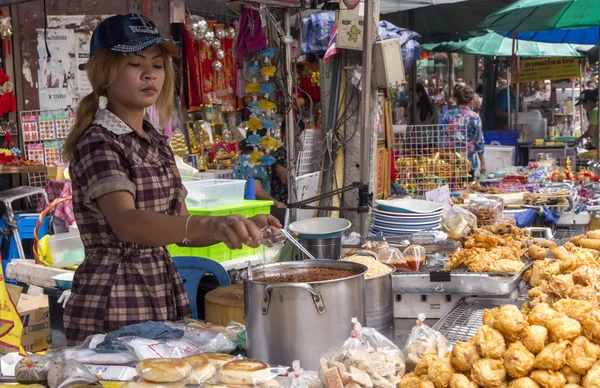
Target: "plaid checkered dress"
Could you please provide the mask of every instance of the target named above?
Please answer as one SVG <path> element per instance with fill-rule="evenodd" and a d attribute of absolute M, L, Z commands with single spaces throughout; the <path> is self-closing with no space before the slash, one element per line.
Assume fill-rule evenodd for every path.
<path fill-rule="evenodd" d="M 190 315 L 189 302 L 181 279 L 166 249 L 126 243 L 120 241 L 97 206 L 96 199 L 111 192 L 126 191 L 133 195 L 137 209 L 172 215 L 177 215 L 185 199 L 186 192 L 175 164 L 173 154 L 164 137 L 146 121 L 144 126 L 147 136 L 141 136 L 108 110 L 101 110 L 92 125 L 79 140 L 70 162 L 70 173 L 73 185 L 73 206 L 76 220 L 85 249 L 85 260 L 76 271 L 71 296 L 65 310 L 64 323 L 69 346 L 79 344 L 89 335 L 114 331 L 126 325 L 149 321 L 176 321 Z"/>

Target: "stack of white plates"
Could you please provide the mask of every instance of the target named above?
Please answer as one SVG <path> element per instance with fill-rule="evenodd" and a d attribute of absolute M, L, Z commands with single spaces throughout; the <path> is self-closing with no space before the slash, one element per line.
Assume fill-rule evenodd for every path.
<path fill-rule="evenodd" d="M 423 230 L 436 230 L 440 228 L 443 209 L 442 205 L 438 203 L 430 201 L 407 198 L 396 200 L 376 200 L 376 209 L 373 209 L 373 222 L 371 226 L 371 234 L 397 235 L 410 235 Z"/>

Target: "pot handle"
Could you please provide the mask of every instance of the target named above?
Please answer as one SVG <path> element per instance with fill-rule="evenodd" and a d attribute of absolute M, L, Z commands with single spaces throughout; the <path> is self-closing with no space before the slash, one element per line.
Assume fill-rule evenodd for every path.
<path fill-rule="evenodd" d="M 269 309 L 271 294 L 273 289 L 280 288 L 298 288 L 303 289 L 309 292 L 312 296 L 313 302 L 315 303 L 316 309 L 319 315 L 325 314 L 326 310 L 321 294 L 313 287 L 307 283 L 278 283 L 276 284 L 270 284 L 265 287 L 263 291 L 263 298 L 261 308 L 262 315 L 267 315 Z"/>

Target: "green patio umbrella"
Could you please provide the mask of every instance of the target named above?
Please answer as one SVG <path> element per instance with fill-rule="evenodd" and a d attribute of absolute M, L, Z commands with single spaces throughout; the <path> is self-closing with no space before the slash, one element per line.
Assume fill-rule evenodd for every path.
<path fill-rule="evenodd" d="M 569 29 L 600 26 L 600 0 L 520 0 L 493 13 L 483 22 L 487 28 L 494 31 L 542 31 L 556 29 Z"/>
<path fill-rule="evenodd" d="M 508 57 L 512 56 L 513 38 L 508 38 L 494 32 L 490 32 L 482 36 L 455 42 L 447 42 L 436 44 L 427 44 L 421 45 L 422 49 L 427 51 L 444 52 L 451 52 L 484 56 L 493 56 Z M 577 51 L 576 46 L 569 44 L 561 44 L 543 43 L 528 41 L 518 41 L 517 50 L 516 55 L 522 57 L 584 57 L 583 53 Z"/>

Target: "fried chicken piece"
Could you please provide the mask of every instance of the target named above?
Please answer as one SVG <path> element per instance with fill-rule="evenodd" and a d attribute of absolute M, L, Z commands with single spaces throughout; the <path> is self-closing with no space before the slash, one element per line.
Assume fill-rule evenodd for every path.
<path fill-rule="evenodd" d="M 506 350 L 506 345 L 504 337 L 499 331 L 484 325 L 479 328 L 474 338 L 475 338 L 474 342 L 480 355 L 485 358 L 497 359 L 501 358 Z"/>
<path fill-rule="evenodd" d="M 559 388 L 563 387 L 566 383 L 566 378 L 562 373 L 554 371 L 544 370 L 536 370 L 531 373 L 530 378 L 540 385 L 543 388 Z"/>
<path fill-rule="evenodd" d="M 600 363 L 595 363 L 590 369 L 583 378 L 582 383 L 583 388 L 600 388 Z"/>
<path fill-rule="evenodd" d="M 586 300 L 590 302 L 594 305 L 599 305 L 600 299 L 600 294 L 594 286 L 589 286 L 585 287 L 577 285 L 573 289 L 571 295 L 571 299 L 582 300 Z"/>
<path fill-rule="evenodd" d="M 542 326 L 546 327 L 548 321 L 557 315 L 558 313 L 554 310 L 547 304 L 542 303 L 537 305 L 536 305 L 528 316 L 528 321 L 530 325 L 535 325 Z"/>
<path fill-rule="evenodd" d="M 567 365 L 566 365 L 559 371 L 565 376 L 568 385 L 569 384 L 579 384 L 581 380 L 581 376 L 573 370 Z"/>
<path fill-rule="evenodd" d="M 498 238 L 494 236 L 484 235 L 474 235 L 466 241 L 464 245 L 465 249 L 480 248 L 489 249 L 497 247 L 499 242 Z"/>
<path fill-rule="evenodd" d="M 532 288 L 528 293 L 528 297 L 533 300 L 539 303 L 545 303 L 549 305 L 553 305 L 553 304 L 558 298 L 558 296 L 554 294 L 548 289 L 545 281 L 542 281 L 540 286 Z"/>
<path fill-rule="evenodd" d="M 550 336 L 550 340 L 557 342 L 563 340 L 571 340 L 576 338 L 581 335 L 582 328 L 580 323 L 576 320 L 561 314 L 556 316 L 548 321 L 547 326 Z"/>
<path fill-rule="evenodd" d="M 535 355 L 541 352 L 545 348 L 546 342 L 548 338 L 548 330 L 544 326 L 532 325 L 524 328 L 521 332 L 521 342 L 531 353 Z"/>
<path fill-rule="evenodd" d="M 577 384 L 567 384 L 562 388 L 581 388 L 581 386 Z"/>
<path fill-rule="evenodd" d="M 417 364 L 415 368 L 415 374 L 418 376 L 425 376 L 428 374 L 428 370 L 430 365 L 433 361 L 438 360 L 438 358 L 437 354 L 432 353 L 424 355 L 421 359 Z"/>
<path fill-rule="evenodd" d="M 480 359 L 477 348 L 472 340 L 468 342 L 457 341 L 452 350 L 451 357 L 451 361 L 453 366 L 457 369 L 464 372 L 470 371 L 472 368 L 474 363 Z"/>
<path fill-rule="evenodd" d="M 570 318 L 574 319 L 580 323 L 583 321 L 584 316 L 590 312 L 594 307 L 594 306 L 591 302 L 582 300 L 566 299 L 562 299 L 555 302 L 551 307 L 558 312 L 566 315 Z"/>
<path fill-rule="evenodd" d="M 523 262 L 509 259 L 502 259 L 493 262 L 487 267 L 486 272 L 501 273 L 509 273 L 511 274 L 518 273 L 524 269 L 525 265 Z"/>
<path fill-rule="evenodd" d="M 477 384 L 469 380 L 469 378 L 462 374 L 453 374 L 450 380 L 450 388 L 478 388 Z"/>
<path fill-rule="evenodd" d="M 492 359 L 481 359 L 475 363 L 471 372 L 471 377 L 474 382 L 483 387 L 499 387 L 505 385 L 506 381 L 506 372 L 503 361 Z"/>
<path fill-rule="evenodd" d="M 574 283 L 572 274 L 567 274 L 565 275 L 555 275 L 550 277 L 548 284 L 549 289 L 555 294 L 561 298 L 565 298 L 569 297 L 572 292 L 574 287 Z"/>
<path fill-rule="evenodd" d="M 573 279 L 575 284 L 583 286 L 591 286 L 598 283 L 600 279 L 600 269 L 594 268 L 586 265 L 578 268 L 573 272 Z"/>
<path fill-rule="evenodd" d="M 600 344 L 600 310 L 594 309 L 584 317 L 582 322 L 583 332 L 586 337 L 596 344 Z"/>
<path fill-rule="evenodd" d="M 583 336 L 580 336 L 573 341 L 566 354 L 567 364 L 572 370 L 581 375 L 584 375 L 600 357 L 600 346 L 593 343 L 587 338 Z"/>
<path fill-rule="evenodd" d="M 560 370 L 566 363 L 566 351 L 570 341 L 564 341 L 551 343 L 544 348 L 536 357 L 534 367 L 538 369 L 543 369 L 547 370 L 556 371 Z"/>
<path fill-rule="evenodd" d="M 500 307 L 496 316 L 493 328 L 501 332 L 505 339 L 511 342 L 517 341 L 526 321 L 526 318 L 515 305 L 505 305 Z"/>
<path fill-rule="evenodd" d="M 525 378 L 520 378 L 512 381 L 509 385 L 508 388 L 540 388 L 539 384 L 538 384 L 530 378 L 528 377 L 523 377 Z"/>
<path fill-rule="evenodd" d="M 427 376 L 428 381 L 432 382 L 436 388 L 448 388 L 450 384 L 450 380 L 454 372 L 451 362 L 449 358 L 443 358 L 431 362 L 429 365 Z"/>
<path fill-rule="evenodd" d="M 490 310 L 486 309 L 483 314 L 482 319 L 483 324 L 493 328 L 498 317 L 499 309 L 500 308 L 494 308 Z"/>
<path fill-rule="evenodd" d="M 409 373 L 401 378 L 402 379 L 398 385 L 398 388 L 435 388 L 434 384 L 428 381 L 425 376 L 419 377 L 413 373 Z"/>
<path fill-rule="evenodd" d="M 510 377 L 515 378 L 525 377 L 532 369 L 536 358 L 522 343 L 517 341 L 509 345 L 508 349 L 504 355 L 504 365 L 507 372 Z"/>
<path fill-rule="evenodd" d="M 528 248 L 529 257 L 534 260 L 544 260 L 546 257 L 548 252 L 547 249 L 537 245 L 533 245 Z"/>
<path fill-rule="evenodd" d="M 551 260 L 549 263 L 541 268 L 540 275 L 540 279 L 545 280 L 543 279 L 548 279 L 552 276 L 557 275 L 561 273 L 561 269 L 560 262 L 559 260 Z"/>

